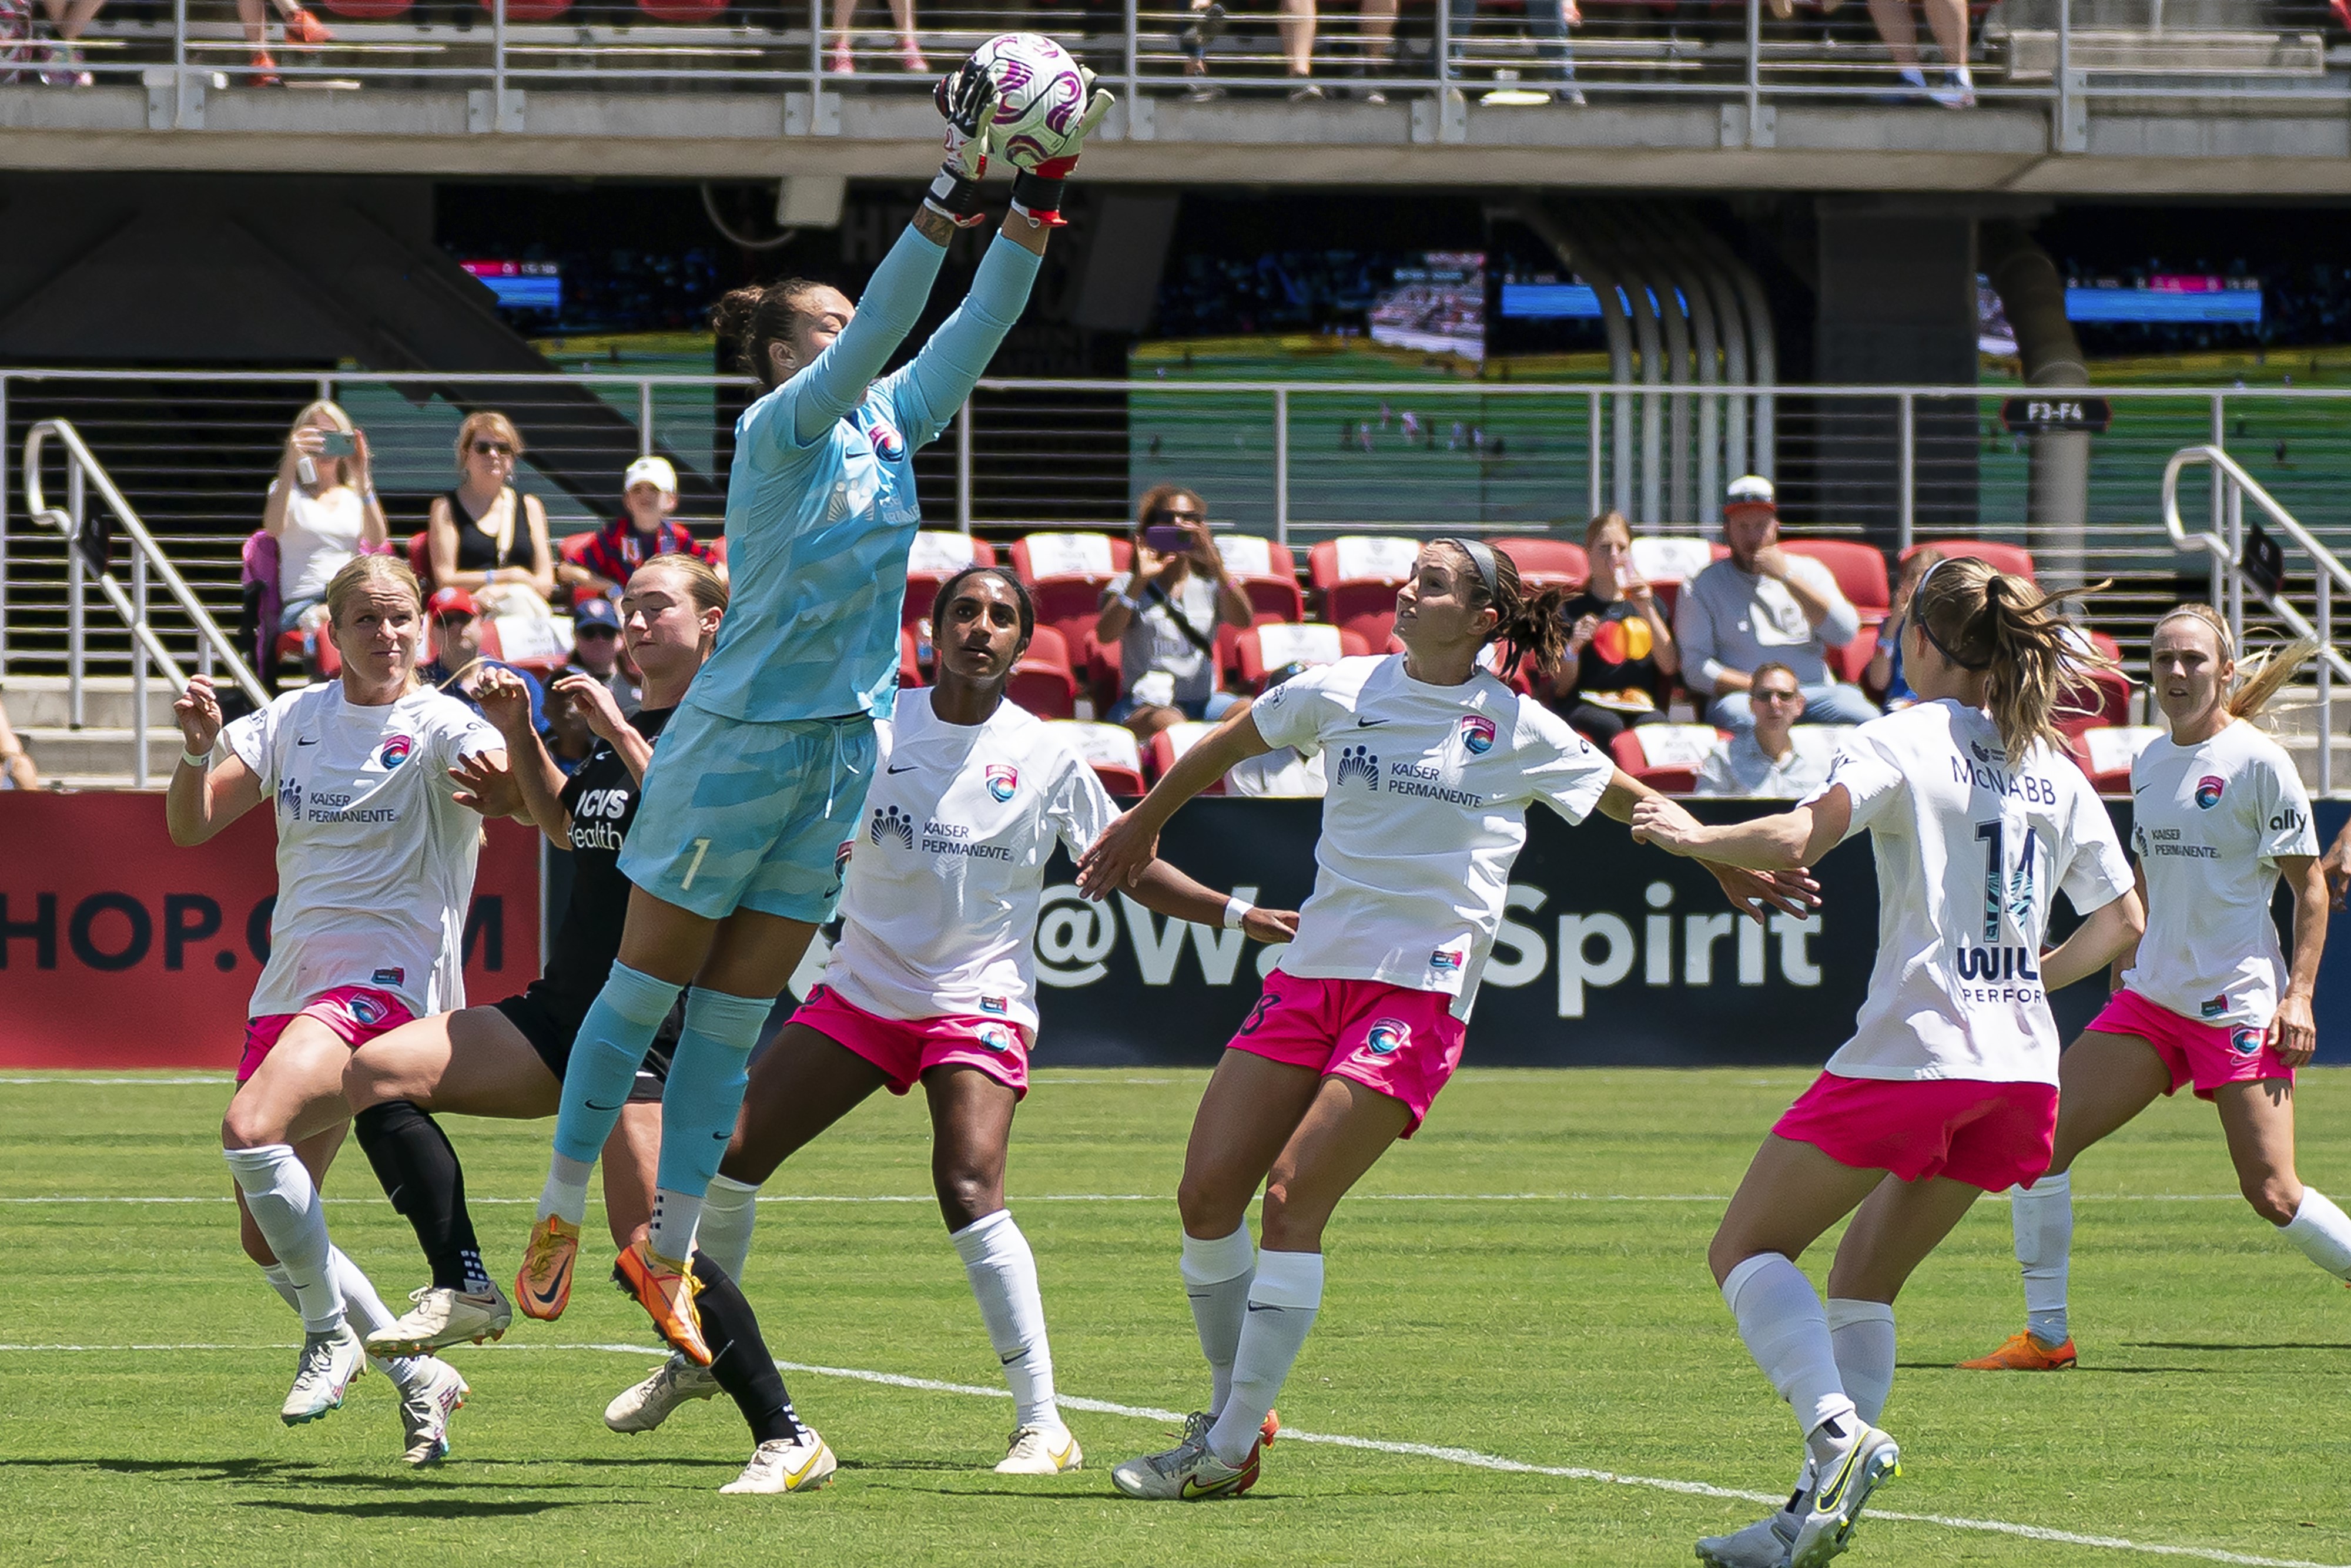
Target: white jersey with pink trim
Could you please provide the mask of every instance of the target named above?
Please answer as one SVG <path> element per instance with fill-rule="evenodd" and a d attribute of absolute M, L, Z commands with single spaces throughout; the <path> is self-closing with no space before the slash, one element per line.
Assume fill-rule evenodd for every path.
<path fill-rule="evenodd" d="M 2135 815 L 2133 844 L 2147 883 L 2147 925 L 2124 984 L 2145 998 L 2189 1019 L 2215 1026 L 2269 1027 L 2283 986 L 2287 962 L 2271 909 L 2281 858 L 2321 854 L 2309 799 L 2294 762 L 2273 739 L 2240 719 L 2199 745 L 2183 747 L 2160 735 L 2143 749 L 2131 768 Z"/>
<path fill-rule="evenodd" d="M 1988 714 L 1947 698 L 1926 702 L 1861 726 L 1838 747 L 1826 783 L 1808 800 L 1842 787 L 1852 800 L 1851 832 L 1870 831 L 1876 868 L 1880 928 L 1877 958 L 1854 1034 L 1827 1062 L 1828 1071 L 1851 1078 L 2056 1083 L 2059 1042 L 2038 968 L 2053 899 L 2061 888 L 2084 915 L 2132 890 L 2132 876 L 2108 816 L 2077 767 L 2040 744 L 2012 765 Z"/>
<path fill-rule="evenodd" d="M 395 994 L 419 1017 L 464 1006 L 463 935 L 475 873 L 482 819 L 455 802 L 447 771 L 462 756 L 505 749 L 502 737 L 464 704 L 429 687 L 388 705 L 361 706 L 347 702 L 340 682 L 328 681 L 288 694 L 225 727 L 222 740 L 256 775 L 276 810 L 278 894 L 273 915 L 270 956 L 249 1006 L 253 1018 L 296 1012 L 322 992 L 341 986 L 371 987 Z"/>
<path fill-rule="evenodd" d="M 1058 840 L 1075 856 L 1089 848 L 1118 813 L 1092 768 L 1053 728 L 1007 700 L 982 726 L 954 726 L 936 717 L 925 690 L 907 693 L 896 706 L 892 739 L 867 796 L 863 830 L 852 841 L 841 904 L 841 936 L 829 957 L 821 982 L 852 1005 L 883 1018 L 996 1017 L 1035 1030 L 1032 936 L 1038 922 L 1046 864 Z"/>
<path fill-rule="evenodd" d="M 1434 686 L 1406 675 L 1405 655 L 1350 658 L 1297 675 L 1255 702 L 1250 716 L 1268 744 L 1330 753 L 1314 892 L 1301 911 L 1298 937 L 1282 951 L 1278 967 L 1300 977 L 1359 978 L 1449 995 L 1453 1015 L 1467 1019 L 1503 912 L 1510 868 L 1526 839 L 1525 808 L 1537 800 L 1578 823 L 1594 808 L 1614 774 L 1612 761 L 1552 714 L 1481 669 L 1461 685 Z"/>

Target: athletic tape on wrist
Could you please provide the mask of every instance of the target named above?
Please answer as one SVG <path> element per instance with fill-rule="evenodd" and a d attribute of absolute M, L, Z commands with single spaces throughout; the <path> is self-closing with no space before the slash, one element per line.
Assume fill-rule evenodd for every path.
<path fill-rule="evenodd" d="M 1229 896 L 1226 908 L 1224 929 L 1239 929 L 1247 915 L 1258 907 L 1237 895 Z"/>

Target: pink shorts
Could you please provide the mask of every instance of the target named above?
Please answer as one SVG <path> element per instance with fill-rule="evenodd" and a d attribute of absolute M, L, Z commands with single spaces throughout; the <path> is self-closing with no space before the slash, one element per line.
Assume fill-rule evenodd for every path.
<path fill-rule="evenodd" d="M 389 992 L 366 987 L 344 986 L 320 993 L 297 1013 L 258 1017 L 248 1020 L 244 1051 L 235 1073 L 235 1082 L 242 1085 L 255 1073 L 296 1017 L 309 1017 L 320 1022 L 353 1050 L 413 1019 L 406 1005 Z"/>
<path fill-rule="evenodd" d="M 2116 993 L 2088 1027 L 2088 1031 L 2139 1037 L 2149 1042 L 2173 1078 L 2168 1094 L 2192 1082 L 2196 1096 L 2210 1100 L 2218 1087 L 2228 1083 L 2270 1080 L 2293 1081 L 2294 1074 L 2269 1045 L 2266 1030 L 2249 1025 L 2213 1025 L 2189 1019 L 2126 988 Z"/>
<path fill-rule="evenodd" d="M 1950 1080 L 1890 1081 L 1848 1078 L 1823 1071 L 1771 1129 L 1776 1136 L 1813 1145 L 1849 1167 L 1885 1170 L 1905 1182 L 1941 1176 L 1996 1192 L 2019 1185 L 2029 1186 L 2047 1171 L 2053 1151 L 2059 1091 L 2049 1084 Z"/>
<path fill-rule="evenodd" d="M 1450 996 L 1368 980 L 1292 977 L 1278 968 L 1267 977 L 1259 1000 L 1227 1047 L 1352 1081 L 1403 1103 L 1412 1113 L 1402 1137 L 1412 1137 L 1461 1059 L 1466 1025 L 1449 1012 Z"/>
<path fill-rule="evenodd" d="M 852 1005 L 826 987 L 819 985 L 789 1020 L 811 1029 L 876 1066 L 887 1076 L 893 1094 L 906 1095 L 925 1070 L 940 1064 L 967 1064 L 977 1068 L 1025 1098 L 1028 1086 L 1027 1058 L 1031 1043 L 1027 1029 L 1002 1019 L 948 1015 L 911 1020 L 885 1019 Z"/>

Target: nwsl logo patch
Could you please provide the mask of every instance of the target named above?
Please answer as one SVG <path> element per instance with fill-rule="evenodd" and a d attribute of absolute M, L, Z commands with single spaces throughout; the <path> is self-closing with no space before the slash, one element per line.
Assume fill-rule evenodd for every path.
<path fill-rule="evenodd" d="M 1409 1026 L 1403 1021 L 1392 1019 L 1383 1019 L 1374 1021 L 1367 1031 L 1364 1050 L 1373 1056 L 1387 1056 L 1408 1043 L 1410 1039 Z"/>
<path fill-rule="evenodd" d="M 1429 965 L 1432 971 L 1441 976 L 1459 973 L 1464 967 L 1465 959 L 1463 955 L 1446 949 L 1437 949 L 1432 953 Z"/>
<path fill-rule="evenodd" d="M 985 784 L 989 795 L 998 802 L 1008 802 L 1017 791 L 1019 781 L 1018 768 L 1007 764 L 988 764 L 985 770 Z"/>
<path fill-rule="evenodd" d="M 1459 734 L 1463 748 L 1472 756 L 1484 756 L 1493 747 L 1496 736 L 1496 727 L 1490 719 L 1480 716 L 1465 716 L 1459 722 Z"/>
<path fill-rule="evenodd" d="M 2194 795 L 2195 802 L 2199 809 L 2210 810 L 2218 804 L 2221 799 L 2225 789 L 2225 781 L 2218 776 L 2206 775 L 2199 780 Z"/>
<path fill-rule="evenodd" d="M 399 734 L 385 740 L 378 749 L 373 760 L 376 766 L 386 771 L 396 769 L 414 750 L 413 737 Z"/>

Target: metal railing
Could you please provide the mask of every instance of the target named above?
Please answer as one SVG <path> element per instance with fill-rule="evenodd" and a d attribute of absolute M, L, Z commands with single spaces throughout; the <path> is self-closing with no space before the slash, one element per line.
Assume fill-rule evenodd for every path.
<path fill-rule="evenodd" d="M 23 454 L 24 489 L 31 521 L 57 531 L 67 540 L 66 577 L 69 724 L 78 729 L 84 722 L 88 640 L 86 584 L 93 580 L 123 622 L 133 643 L 131 661 L 135 787 L 147 788 L 150 775 L 148 678 L 151 661 L 173 691 L 185 685 L 188 678 L 150 619 L 150 578 L 158 580 L 192 622 L 197 641 L 196 658 L 200 673 L 212 674 L 216 659 L 256 707 L 267 704 L 267 693 L 70 423 L 55 419 L 36 423 L 26 437 Z M 42 479 L 43 447 L 54 437 L 67 455 L 66 506 L 48 507 Z M 111 570 L 110 540 L 117 529 L 131 544 L 131 583 L 127 591 Z M 93 487 L 111 521 L 93 517 L 87 504 Z"/>
<path fill-rule="evenodd" d="M 2351 664 L 2338 649 L 2334 635 L 2334 594 L 2337 586 L 2351 591 L 2351 570 L 2228 454 L 2211 445 L 2198 445 L 2178 451 L 2166 465 L 2162 484 L 2163 522 L 2178 549 L 2205 553 L 2210 559 L 2213 602 L 2223 609 L 2236 645 L 2243 647 L 2247 587 L 2289 631 L 2318 642 L 2315 686 L 2317 793 L 2333 794 L 2332 685 L 2337 674 L 2351 679 Z M 2282 575 L 2273 587 L 2250 561 L 2244 506 L 2247 498 L 2305 556 L 2314 579 L 2314 616 L 2305 617 L 2287 594 L 2290 579 Z M 2192 534 L 2185 528 L 2179 507 L 2179 481 L 2185 469 L 2207 465 L 2213 475 L 2213 527 Z"/>
<path fill-rule="evenodd" d="M 2284 0 L 2254 12 L 2221 0 L 2014 0 L 1975 23 L 1962 60 L 1945 57 L 1930 39 L 1884 37 L 1862 7 L 1761 0 L 1674 7 L 1593 0 L 1574 26 L 1561 26 L 1555 3 L 1480 16 L 1476 0 L 1446 0 L 1384 18 L 1329 9 L 1305 23 L 1235 4 L 1215 24 L 1180 0 L 1074 11 L 925 4 L 916 36 L 900 37 L 872 24 L 833 32 L 822 0 L 769 7 L 716 0 L 432 0 L 373 22 L 331 18 L 333 40 L 309 47 L 268 33 L 277 57 L 265 65 L 226 0 L 174 0 L 167 17 L 99 18 L 50 73 L 67 82 L 78 71 L 147 87 L 151 129 L 201 126 L 207 92 L 300 80 L 325 86 L 466 90 L 469 130 L 490 134 L 527 130 L 531 89 L 782 92 L 786 134 L 840 134 L 843 109 L 879 92 L 927 88 L 934 72 L 992 34 L 1023 25 L 1056 34 L 1128 104 L 1111 133 L 1143 140 L 1160 135 L 1152 102 L 1315 89 L 1373 104 L 1409 98 L 1416 141 L 1461 141 L 1468 101 L 1504 105 L 1581 100 L 1722 103 L 1726 144 L 1772 145 L 1771 104 L 1792 99 L 1864 105 L 1889 97 L 1927 106 L 1957 86 L 1943 73 L 1966 63 L 1983 102 L 2048 105 L 2059 151 L 2079 150 L 2093 99 L 2343 99 L 2342 29 L 2323 0 Z M 1906 61 L 1926 73 L 1920 84 L 1897 74 Z"/>

